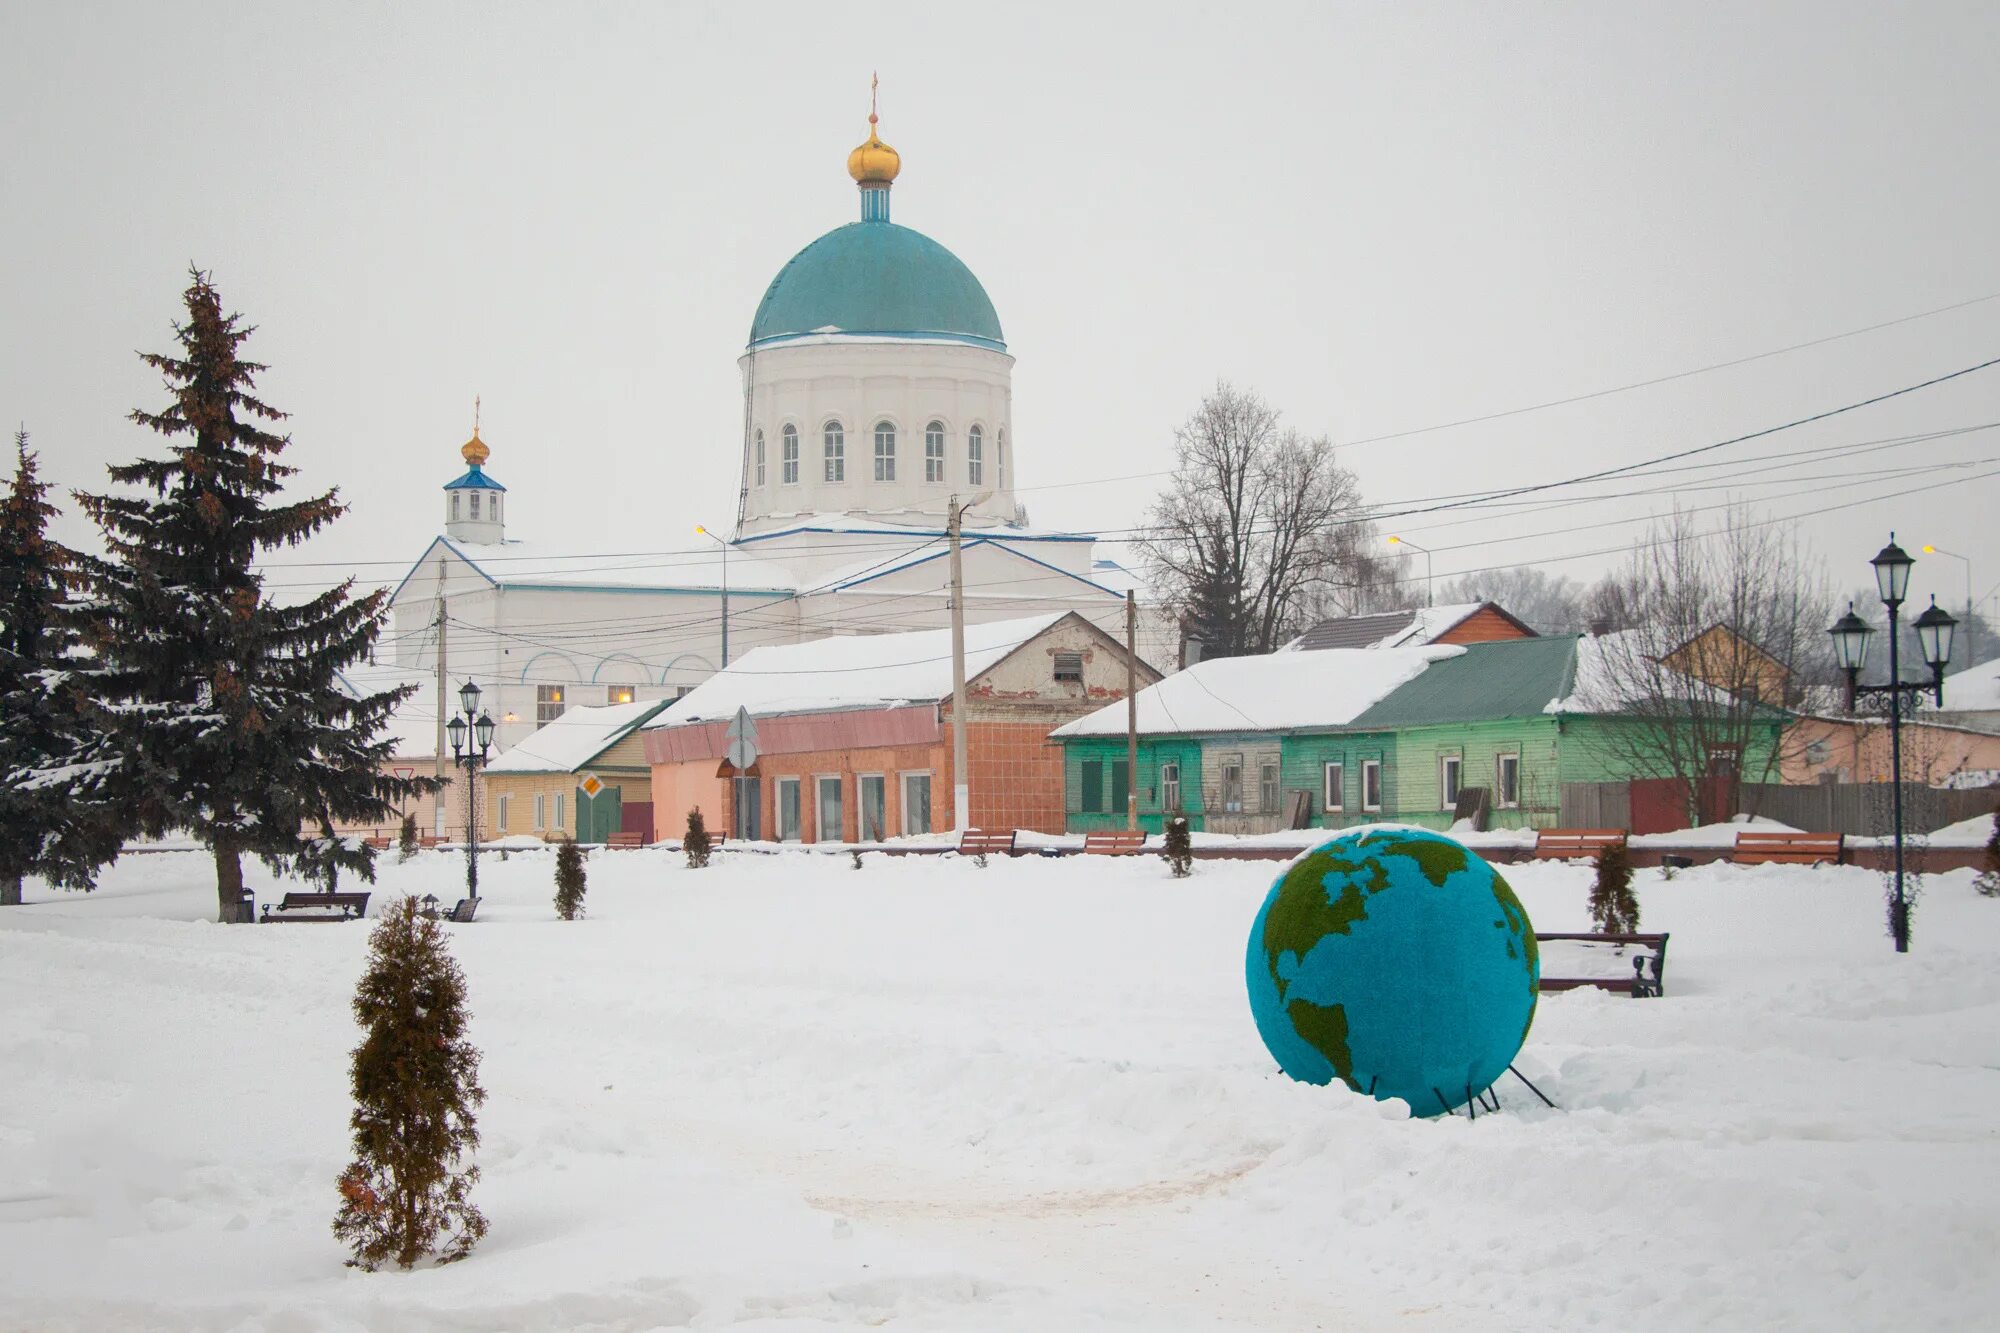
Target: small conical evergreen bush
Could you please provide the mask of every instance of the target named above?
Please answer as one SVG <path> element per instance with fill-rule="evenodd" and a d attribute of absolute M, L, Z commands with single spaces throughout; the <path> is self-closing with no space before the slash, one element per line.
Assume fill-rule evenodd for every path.
<path fill-rule="evenodd" d="M 351 1078 L 355 1107 L 350 1120 L 356 1157 L 337 1181 L 342 1203 L 332 1230 L 352 1251 L 351 1265 L 373 1271 L 388 1261 L 407 1269 L 434 1252 L 441 1263 L 462 1259 L 485 1233 L 488 1223 L 468 1199 L 479 1168 L 458 1163 L 479 1143 L 473 1111 L 485 1098 L 477 1080 L 480 1055 L 466 1037 L 465 976 L 447 951 L 447 934 L 439 922 L 419 916 L 415 898 L 406 898 L 386 913 L 371 935 L 368 964 L 352 1005 L 365 1037 L 353 1052 Z"/>
<path fill-rule="evenodd" d="M 683 838 L 683 847 L 690 870 L 704 868 L 708 865 L 712 848 L 711 840 L 700 811 L 697 806 L 688 812 L 686 827 Z"/>
<path fill-rule="evenodd" d="M 556 886 L 555 907 L 561 920 L 572 921 L 583 915 L 586 878 L 583 851 L 574 839 L 565 838 L 559 843 L 556 860 L 555 879 Z"/>
<path fill-rule="evenodd" d="M 2000 807 L 1996 807 L 1993 830 L 1990 834 L 1985 855 L 1985 866 L 1975 880 L 1975 887 L 1981 894 L 1992 897 L 2000 897 Z"/>
<path fill-rule="evenodd" d="M 1170 866 L 1174 877 L 1187 877 L 1191 872 L 1192 852 L 1191 837 L 1187 820 L 1184 816 L 1175 815 L 1169 818 L 1166 824 L 1164 842 L 1164 856 Z"/>
<path fill-rule="evenodd" d="M 414 856 L 419 849 L 418 834 L 415 813 L 406 813 L 401 823 L 398 841 L 398 858 L 400 862 L 406 862 Z"/>
<path fill-rule="evenodd" d="M 1596 875 L 1589 898 L 1590 915 L 1598 931 L 1605 934 L 1629 934 L 1637 931 L 1640 921 L 1640 911 L 1632 887 L 1632 871 L 1627 850 L 1623 846 L 1611 845 L 1601 849 L 1596 862 Z"/>

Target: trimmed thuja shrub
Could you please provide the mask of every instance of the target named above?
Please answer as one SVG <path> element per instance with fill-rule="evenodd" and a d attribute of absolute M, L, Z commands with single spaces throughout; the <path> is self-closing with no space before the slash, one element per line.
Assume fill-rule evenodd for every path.
<path fill-rule="evenodd" d="M 564 838 L 559 845 L 556 858 L 555 879 L 556 886 L 555 907 L 560 919 L 571 922 L 583 915 L 586 878 L 583 852 L 575 840 Z"/>
<path fill-rule="evenodd" d="M 1589 898 L 1590 915 L 1598 931 L 1605 934 L 1628 934 L 1638 931 L 1640 912 L 1632 887 L 1632 871 L 1627 850 L 1623 846 L 1612 845 L 1604 847 L 1596 860 L 1596 875 Z"/>
<path fill-rule="evenodd" d="M 699 808 L 695 807 L 688 812 L 686 827 L 683 838 L 683 848 L 689 869 L 703 869 L 708 865 L 712 848 L 711 839 Z"/>
<path fill-rule="evenodd" d="M 433 1253 L 441 1263 L 463 1258 L 486 1232 L 487 1222 L 468 1198 L 479 1168 L 458 1163 L 479 1144 L 473 1112 L 486 1096 L 476 1080 L 481 1056 L 466 1038 L 465 976 L 447 951 L 447 934 L 438 922 L 419 915 L 414 898 L 406 898 L 386 913 L 371 936 L 369 960 L 352 1005 L 365 1037 L 353 1052 L 351 1078 L 355 1107 L 350 1120 L 356 1157 L 337 1180 L 342 1203 L 332 1230 L 352 1251 L 351 1265 L 372 1271 L 389 1261 L 406 1270 Z"/>
<path fill-rule="evenodd" d="M 1187 877 L 1191 872 L 1192 851 L 1191 837 L 1187 820 L 1184 816 L 1174 816 L 1168 820 L 1165 829 L 1163 855 L 1169 864 L 1174 877 Z"/>
<path fill-rule="evenodd" d="M 405 863 L 414 856 L 419 848 L 419 837 L 414 813 L 406 813 L 401 823 L 398 841 L 398 860 Z"/>
<path fill-rule="evenodd" d="M 1991 897 L 2000 897 L 2000 807 L 1996 807 L 1993 828 L 1986 848 L 1984 868 L 1975 880 L 1975 886 L 1981 894 Z"/>

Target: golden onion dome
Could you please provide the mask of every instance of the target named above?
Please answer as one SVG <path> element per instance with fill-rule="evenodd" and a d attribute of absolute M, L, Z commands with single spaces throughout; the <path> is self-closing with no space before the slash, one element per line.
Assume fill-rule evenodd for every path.
<path fill-rule="evenodd" d="M 852 178 L 859 184 L 891 184 L 900 172 L 900 156 L 894 149 L 883 142 L 876 133 L 877 115 L 869 115 L 870 129 L 868 140 L 850 152 L 847 167 Z"/>
<path fill-rule="evenodd" d="M 490 455 L 490 449 L 479 436 L 476 426 L 473 435 L 461 448 L 461 454 L 466 463 L 475 467 L 483 465 Z"/>

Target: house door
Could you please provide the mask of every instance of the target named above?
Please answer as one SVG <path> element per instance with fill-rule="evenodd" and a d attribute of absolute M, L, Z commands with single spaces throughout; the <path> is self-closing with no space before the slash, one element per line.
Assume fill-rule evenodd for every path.
<path fill-rule="evenodd" d="M 844 835 L 844 810 L 842 780 L 838 777 L 821 777 L 816 780 L 816 842 L 840 842 Z"/>
<path fill-rule="evenodd" d="M 588 844 L 608 842 L 610 834 L 621 829 L 621 792 L 619 788 L 606 786 L 601 789 L 596 797 L 591 797 L 579 786 L 575 793 L 577 820 L 577 842 Z"/>

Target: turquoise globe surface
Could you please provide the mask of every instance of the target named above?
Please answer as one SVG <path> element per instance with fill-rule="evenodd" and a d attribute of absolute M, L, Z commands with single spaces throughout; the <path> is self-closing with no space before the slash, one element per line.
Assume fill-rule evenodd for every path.
<path fill-rule="evenodd" d="M 1288 1076 L 1317 1085 L 1339 1079 L 1360 1093 L 1406 1100 L 1416 1115 L 1434 1115 L 1464 1105 L 1506 1071 L 1525 1040 L 1536 1009 L 1539 966 L 1534 930 L 1517 897 L 1494 869 L 1458 842 L 1423 830 L 1369 828 L 1335 836 L 1294 861 L 1276 880 L 1254 921 L 1248 944 L 1246 971 L 1252 1014 L 1265 1044 Z"/>

